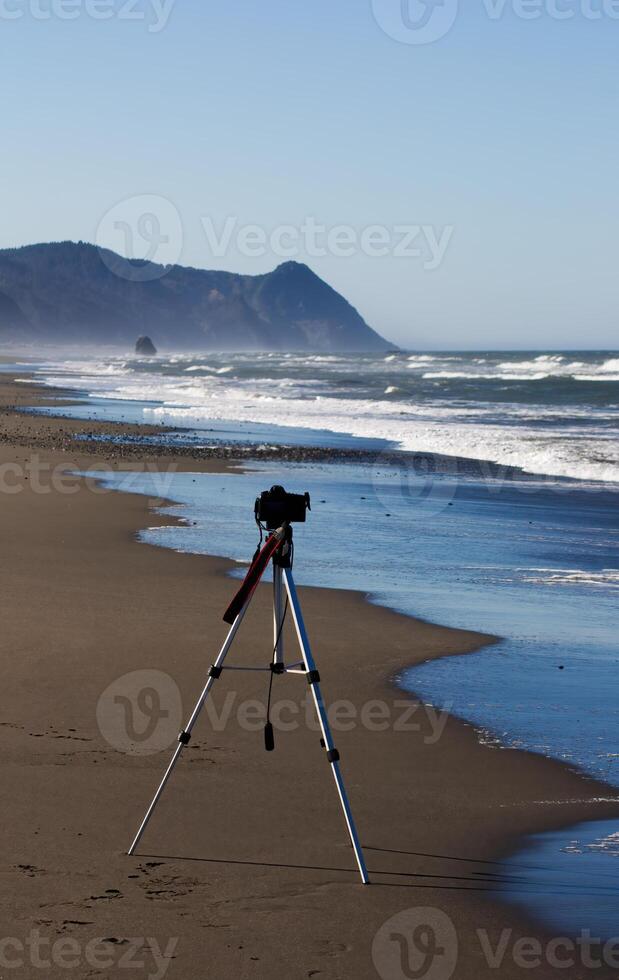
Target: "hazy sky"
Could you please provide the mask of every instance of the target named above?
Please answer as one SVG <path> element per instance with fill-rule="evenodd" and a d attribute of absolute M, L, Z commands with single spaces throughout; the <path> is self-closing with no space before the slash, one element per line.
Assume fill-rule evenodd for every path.
<path fill-rule="evenodd" d="M 260 274 L 289 257 L 307 262 L 358 308 L 372 326 L 402 345 L 426 347 L 616 347 L 618 339 L 618 90 L 619 3 L 614 0 L 459 0 L 434 9 L 418 0 L 311 0 L 141 0 L 0 0 L 0 71 L 4 147 L 0 164 L 2 199 L 1 247 L 59 239 L 99 241 L 121 251 L 210 268 Z"/>

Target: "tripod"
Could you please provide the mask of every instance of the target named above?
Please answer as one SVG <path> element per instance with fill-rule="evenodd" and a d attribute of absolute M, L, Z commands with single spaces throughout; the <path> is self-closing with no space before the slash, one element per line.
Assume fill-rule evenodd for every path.
<path fill-rule="evenodd" d="M 209 670 L 208 678 L 186 726 L 179 736 L 176 749 L 128 853 L 132 855 L 136 850 L 185 746 L 189 744 L 192 732 L 213 685 L 221 677 L 223 670 L 271 670 L 272 675 L 292 673 L 305 675 L 310 687 L 322 735 L 321 742 L 332 771 L 352 846 L 363 884 L 369 884 L 368 873 L 340 769 L 340 755 L 334 745 L 320 687 L 320 677 L 313 658 L 292 573 L 291 563 L 292 545 L 292 527 L 285 522 L 281 527 L 271 533 L 262 549 L 254 559 L 244 582 L 225 614 L 224 619 L 232 625 L 217 658 Z M 273 603 L 274 647 L 272 663 L 266 668 L 224 666 L 224 662 L 251 602 L 255 589 L 271 560 L 273 564 Z M 302 657 L 299 663 L 286 665 L 284 660 L 283 624 L 289 604 Z M 274 748 L 266 732 L 267 750 Z"/>

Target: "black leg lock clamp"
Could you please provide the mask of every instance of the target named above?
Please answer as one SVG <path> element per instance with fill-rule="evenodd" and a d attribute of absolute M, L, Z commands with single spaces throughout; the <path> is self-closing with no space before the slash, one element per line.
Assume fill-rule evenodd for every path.
<path fill-rule="evenodd" d="M 214 679 L 219 679 L 222 673 L 222 668 L 212 665 L 209 670 L 209 676 Z"/>
<path fill-rule="evenodd" d="M 286 670 L 284 663 L 271 663 L 270 668 L 274 675 L 283 675 Z"/>
<path fill-rule="evenodd" d="M 307 673 L 307 677 L 308 683 L 311 686 L 315 684 L 320 682 L 320 675 L 318 670 L 312 670 Z"/>
<path fill-rule="evenodd" d="M 188 745 L 191 739 L 191 734 L 183 730 L 178 737 L 178 742 L 185 746 Z"/>
<path fill-rule="evenodd" d="M 338 750 L 334 748 L 335 749 L 327 751 L 327 758 L 329 763 L 339 762 L 340 758 L 340 754 Z"/>

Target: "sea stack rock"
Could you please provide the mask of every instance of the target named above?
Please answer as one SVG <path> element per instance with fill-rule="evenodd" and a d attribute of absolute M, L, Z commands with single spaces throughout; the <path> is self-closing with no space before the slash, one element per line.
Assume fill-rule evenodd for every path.
<path fill-rule="evenodd" d="M 149 336 L 140 336 L 137 341 L 135 347 L 135 353 L 144 356 L 153 356 L 157 354 L 157 350 Z"/>

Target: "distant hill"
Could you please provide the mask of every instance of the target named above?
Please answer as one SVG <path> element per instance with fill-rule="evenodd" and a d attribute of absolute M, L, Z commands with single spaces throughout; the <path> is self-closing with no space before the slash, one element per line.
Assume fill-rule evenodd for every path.
<path fill-rule="evenodd" d="M 135 345 L 138 335 L 148 335 L 159 349 L 184 349 L 346 351 L 372 351 L 392 349 L 391 345 L 367 325 L 357 311 L 340 295 L 303 264 L 287 261 L 268 274 L 253 276 L 133 261 L 86 243 L 61 242 L 0 250 L 0 342 Z"/>

